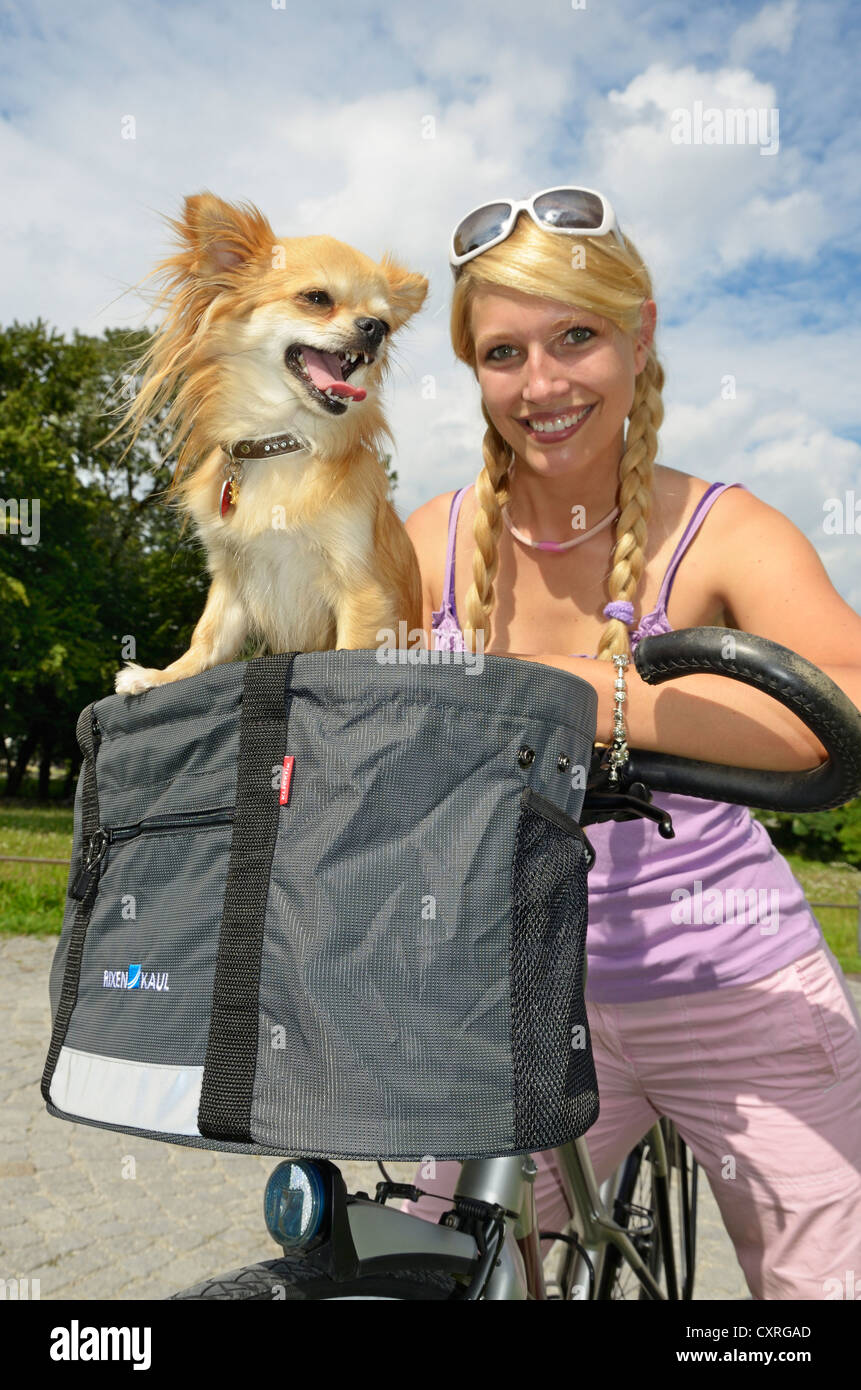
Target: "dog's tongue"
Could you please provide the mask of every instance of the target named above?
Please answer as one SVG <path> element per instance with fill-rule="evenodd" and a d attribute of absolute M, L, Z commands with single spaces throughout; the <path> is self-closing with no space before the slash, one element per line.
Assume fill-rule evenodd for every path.
<path fill-rule="evenodd" d="M 333 394 L 352 398 L 359 401 L 365 398 L 366 392 L 363 388 L 353 386 L 342 378 L 340 358 L 335 354 L 322 352 L 308 346 L 303 346 L 303 355 L 308 372 L 315 386 L 321 391 L 331 390 Z"/>

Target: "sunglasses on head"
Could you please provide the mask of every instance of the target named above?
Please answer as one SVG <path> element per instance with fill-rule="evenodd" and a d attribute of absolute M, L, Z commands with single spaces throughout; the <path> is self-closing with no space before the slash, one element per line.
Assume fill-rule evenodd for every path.
<path fill-rule="evenodd" d="M 450 261 L 455 279 L 462 265 L 499 243 L 509 236 L 521 212 L 527 212 L 535 223 L 544 230 L 572 235 L 600 236 L 612 233 L 624 250 L 624 244 L 612 206 L 602 194 L 587 188 L 561 187 L 542 191 L 523 201 L 499 200 L 480 205 L 459 222 L 451 236 Z"/>

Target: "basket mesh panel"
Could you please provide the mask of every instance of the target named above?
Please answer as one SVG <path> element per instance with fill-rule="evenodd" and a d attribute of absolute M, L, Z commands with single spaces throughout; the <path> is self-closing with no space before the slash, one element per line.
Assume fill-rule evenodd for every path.
<path fill-rule="evenodd" d="M 534 795 L 520 807 L 512 869 L 513 920 L 511 962 L 512 1047 L 514 1068 L 515 1135 L 518 1144 L 528 1144 L 534 1150 L 555 1147 L 585 1133 L 598 1117 L 597 1085 L 584 999 L 584 963 L 588 912 L 586 850 L 575 821 L 570 832 L 538 809 L 542 799 Z"/>

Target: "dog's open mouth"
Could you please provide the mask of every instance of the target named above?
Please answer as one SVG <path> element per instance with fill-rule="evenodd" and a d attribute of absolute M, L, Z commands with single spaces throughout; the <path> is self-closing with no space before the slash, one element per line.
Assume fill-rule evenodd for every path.
<path fill-rule="evenodd" d="M 336 353 L 322 351 L 305 344 L 294 343 L 285 351 L 285 364 L 304 384 L 312 396 L 319 400 L 332 413 L 340 414 L 344 413 L 350 400 L 362 401 L 367 392 L 361 387 L 349 385 L 348 377 L 361 365 L 369 365 L 375 361 L 374 355 L 360 350 L 346 350 Z"/>

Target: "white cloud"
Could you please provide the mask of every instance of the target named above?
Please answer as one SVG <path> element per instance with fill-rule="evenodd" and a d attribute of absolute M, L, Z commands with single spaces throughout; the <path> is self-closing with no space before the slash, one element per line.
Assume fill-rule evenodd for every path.
<path fill-rule="evenodd" d="M 711 303 L 687 322 L 664 329 L 657 345 L 669 373 L 664 397 L 673 405 L 687 403 L 699 407 L 719 398 L 724 377 L 733 376 L 738 402 L 750 400 L 759 412 L 796 406 L 815 419 L 829 423 L 834 432 L 861 433 L 861 396 L 847 385 L 847 366 L 861 350 L 861 329 L 850 326 L 815 332 L 778 320 L 774 323 L 767 310 L 758 313 L 752 304 L 724 301 Z"/>
<path fill-rule="evenodd" d="M 642 251 L 675 307 L 695 278 L 713 279 L 762 255 L 810 260 L 837 229 L 833 218 L 828 217 L 806 160 L 795 152 L 779 148 L 777 156 L 761 157 L 759 143 L 675 143 L 672 130 L 680 128 L 679 111 L 691 113 L 692 134 L 696 135 L 695 116 L 712 110 L 724 113 L 752 109 L 763 114 L 762 143 L 773 143 L 769 113 L 778 110 L 776 89 L 740 67 L 706 71 L 689 64 L 676 69 L 658 61 L 634 78 L 624 89 L 610 91 L 602 107 L 595 108 L 585 143 L 586 158 L 599 186 L 622 191 L 620 219 Z M 733 119 L 723 119 L 725 132 L 736 127 Z"/>
<path fill-rule="evenodd" d="M 722 265 L 728 269 L 742 265 L 758 254 L 765 254 L 773 257 L 807 262 L 812 261 L 833 230 L 833 218 L 826 209 L 823 198 L 815 192 L 803 188 L 770 201 L 759 195 L 752 197 L 742 210 L 742 215 L 727 226 L 721 240 L 720 250 Z"/>
<path fill-rule="evenodd" d="M 389 390 L 402 516 L 431 496 L 473 480 L 481 465 L 482 420 L 474 379 L 450 354 L 447 240 L 454 222 L 481 199 L 578 179 L 608 192 L 653 272 L 659 309 L 659 348 L 669 368 L 661 460 L 698 476 L 768 485 L 770 499 L 810 534 L 824 487 L 834 495 L 858 474 L 857 445 L 841 435 L 861 431 L 861 406 L 852 375 L 861 337 L 822 256 L 836 246 L 854 255 L 859 193 L 851 131 L 855 73 L 838 36 L 847 5 L 794 4 L 742 5 L 672 7 L 672 18 L 632 0 L 576 11 L 556 0 L 494 0 L 465 7 L 443 0 L 430 11 L 368 5 L 349 12 L 235 3 L 112 6 L 85 0 L 58 15 L 50 0 L 30 0 L 6 46 L 4 110 L 0 119 L 0 173 L 6 193 L 0 262 L 4 322 L 42 317 L 68 332 L 144 321 L 142 302 L 119 292 L 143 278 L 168 247 L 159 213 L 177 215 L 184 195 L 208 187 L 225 198 L 252 198 L 282 236 L 327 231 L 377 257 L 387 248 L 432 280 L 428 304 L 398 342 Z M 673 110 L 703 108 L 780 110 L 780 152 L 764 158 L 755 145 L 674 145 L 670 135 Z M 859 569 L 850 538 L 820 538 L 816 545 L 847 598 Z M 737 400 L 720 400 L 721 376 L 736 376 Z M 134 114 L 137 139 L 122 140 L 120 120 Z M 425 400 L 421 380 L 435 379 L 436 396 Z"/>
<path fill-rule="evenodd" d="M 799 9 L 797 0 L 782 0 L 782 3 L 768 4 L 752 19 L 740 25 L 733 35 L 730 45 L 730 57 L 733 62 L 745 63 L 765 49 L 773 49 L 784 55 L 789 52 L 799 21 Z"/>

